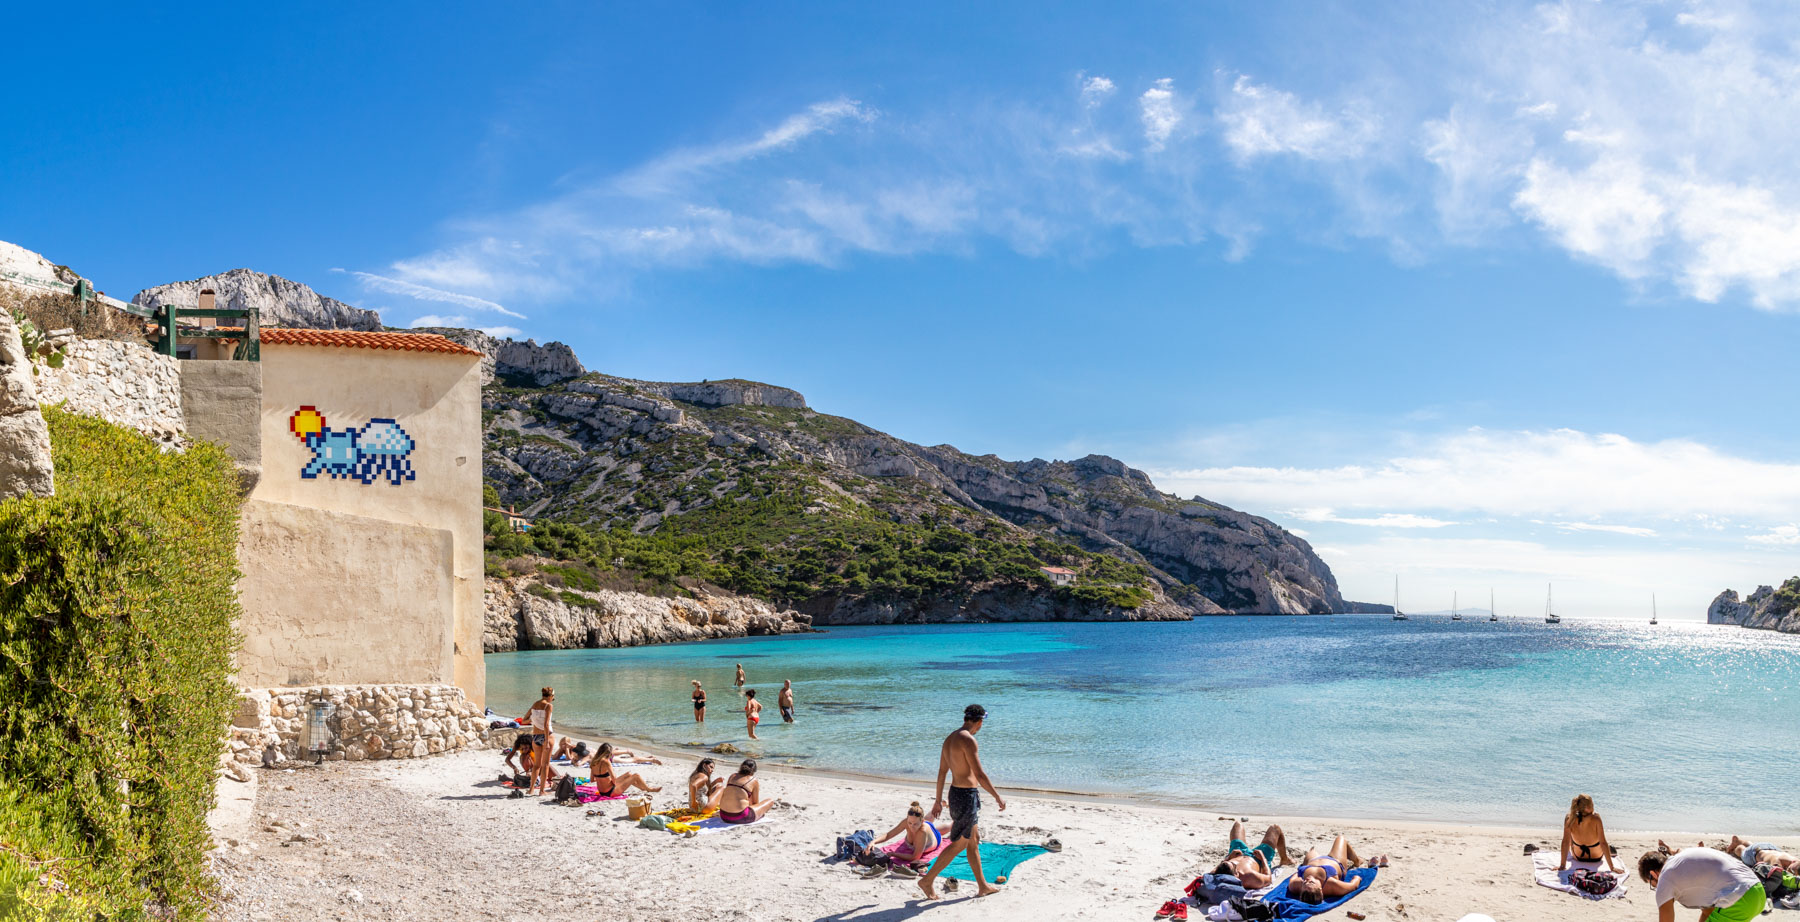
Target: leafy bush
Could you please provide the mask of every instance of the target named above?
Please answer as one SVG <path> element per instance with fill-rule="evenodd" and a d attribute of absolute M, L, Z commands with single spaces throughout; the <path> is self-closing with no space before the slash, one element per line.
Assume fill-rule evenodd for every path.
<path fill-rule="evenodd" d="M 239 481 L 224 450 L 201 442 L 184 453 L 166 453 L 137 433 L 51 408 L 44 411 L 50 425 L 58 495 L 0 502 L 0 897 L 0 919 L 131 918 L 155 908 L 181 919 L 203 919 L 210 886 L 202 866 L 215 772 L 236 695 L 230 680 L 234 634 Z"/>

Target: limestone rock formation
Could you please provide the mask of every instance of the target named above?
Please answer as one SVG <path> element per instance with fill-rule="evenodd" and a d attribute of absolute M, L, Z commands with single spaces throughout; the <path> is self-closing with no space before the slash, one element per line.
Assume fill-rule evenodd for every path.
<path fill-rule="evenodd" d="M 697 599 L 660 597 L 628 592 L 557 590 L 580 604 L 533 593 L 531 588 L 542 585 L 530 577 L 487 579 L 485 597 L 484 652 L 509 652 L 515 650 L 620 647 L 696 640 L 806 632 L 812 630 L 810 617 L 797 612 L 780 610 L 764 602 L 744 597 L 720 595 Z"/>
<path fill-rule="evenodd" d="M 415 332 L 436 333 L 483 354 L 482 381 L 485 386 L 497 377 L 508 382 L 540 387 L 580 377 L 587 373 L 570 346 L 560 342 L 550 342 L 541 346 L 534 340 L 519 341 L 508 338 L 498 338 L 479 330 L 456 328 L 414 327 Z"/>
<path fill-rule="evenodd" d="M 1791 633 L 1800 633 L 1800 576 L 1786 580 L 1779 589 L 1766 585 L 1761 586 L 1741 600 L 1736 590 L 1726 590 L 1714 599 L 1707 611 L 1707 623 L 1712 624 L 1726 624 Z"/>
<path fill-rule="evenodd" d="M 153 307 L 171 303 L 179 307 L 196 307 L 201 289 L 214 289 L 218 308 L 257 308 L 261 325 L 295 328 L 358 330 L 370 331 L 383 329 L 376 311 L 360 309 L 320 294 L 306 285 L 280 277 L 240 267 L 223 273 L 189 281 L 174 282 L 140 291 L 132 300 L 136 304 Z"/>
<path fill-rule="evenodd" d="M 31 364 L 22 344 L 18 328 L 9 312 L 0 309 L 0 499 L 24 496 L 49 496 L 54 494 L 54 476 L 48 427 L 40 410 Z"/>

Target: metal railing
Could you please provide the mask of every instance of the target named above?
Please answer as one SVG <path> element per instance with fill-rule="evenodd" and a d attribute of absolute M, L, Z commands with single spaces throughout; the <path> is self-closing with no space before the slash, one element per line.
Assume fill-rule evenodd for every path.
<path fill-rule="evenodd" d="M 86 316 L 89 303 L 97 303 L 136 317 L 154 322 L 159 327 L 151 344 L 154 351 L 175 357 L 179 339 L 218 339 L 239 341 L 233 355 L 233 360 L 260 361 L 260 327 L 257 309 L 251 308 L 177 308 L 170 304 L 153 307 L 122 301 L 95 291 L 85 278 L 71 283 L 5 271 L 0 273 L 0 281 L 71 295 L 79 302 L 81 314 Z M 182 324 L 181 319 L 211 318 L 217 320 L 243 320 L 243 327 L 210 327 Z"/>

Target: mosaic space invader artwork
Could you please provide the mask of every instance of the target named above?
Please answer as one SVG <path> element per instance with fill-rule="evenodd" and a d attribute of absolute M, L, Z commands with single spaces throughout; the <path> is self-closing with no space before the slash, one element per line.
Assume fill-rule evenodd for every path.
<path fill-rule="evenodd" d="M 324 416 L 313 406 L 305 404 L 290 417 L 290 430 L 314 453 L 311 459 L 302 469 L 300 475 L 303 479 L 316 479 L 322 474 L 334 479 L 354 479 L 367 486 L 384 477 L 394 486 L 417 478 L 409 458 L 416 445 L 415 440 L 392 418 L 375 418 L 359 429 L 353 426 L 341 431 L 331 430 Z"/>

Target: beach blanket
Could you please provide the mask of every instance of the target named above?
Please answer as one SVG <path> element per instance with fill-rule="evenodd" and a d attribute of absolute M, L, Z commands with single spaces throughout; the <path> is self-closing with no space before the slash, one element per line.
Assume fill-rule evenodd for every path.
<path fill-rule="evenodd" d="M 914 856 L 904 838 L 899 841 L 881 846 L 882 850 L 896 863 L 912 863 L 933 861 L 949 844 L 947 839 L 939 841 L 937 845 L 929 849 L 922 855 Z"/>
<path fill-rule="evenodd" d="M 1292 876 L 1280 882 L 1263 898 L 1263 902 L 1273 907 L 1277 918 L 1285 920 L 1305 918 L 1338 908 L 1368 889 L 1377 876 L 1377 869 L 1367 867 L 1350 870 L 1346 879 L 1356 879 L 1358 888 L 1338 899 L 1317 904 L 1309 904 L 1288 897 L 1287 892 Z"/>
<path fill-rule="evenodd" d="M 592 784 L 577 784 L 576 789 L 580 803 L 585 804 L 601 801 L 626 800 L 627 794 L 616 792 L 610 795 L 602 796 L 597 793 L 597 787 Z"/>
<path fill-rule="evenodd" d="M 1567 869 L 1559 872 L 1557 868 L 1558 860 L 1554 853 L 1541 850 L 1533 854 L 1533 878 L 1538 885 L 1592 900 L 1623 898 L 1628 888 L 1628 875 L 1620 874 L 1620 883 L 1605 895 L 1597 896 L 1583 892 L 1568 881 L 1570 873 L 1577 869 L 1608 870 L 1604 861 L 1584 861 L 1571 858 Z"/>
<path fill-rule="evenodd" d="M 1048 851 L 1044 847 L 1036 845 L 1020 845 L 984 842 L 980 846 L 980 856 L 984 874 L 990 882 L 1001 876 L 1010 877 L 1017 866 Z M 967 862 L 966 851 L 950 861 L 940 876 L 974 882 L 975 877 Z"/>
<path fill-rule="evenodd" d="M 761 827 L 777 821 L 779 813 L 772 811 L 756 821 L 748 824 L 729 824 L 720 819 L 714 810 L 707 818 L 694 822 L 672 822 L 668 824 L 668 831 L 675 833 L 685 834 L 691 831 L 697 835 L 705 835 L 739 829 Z"/>

